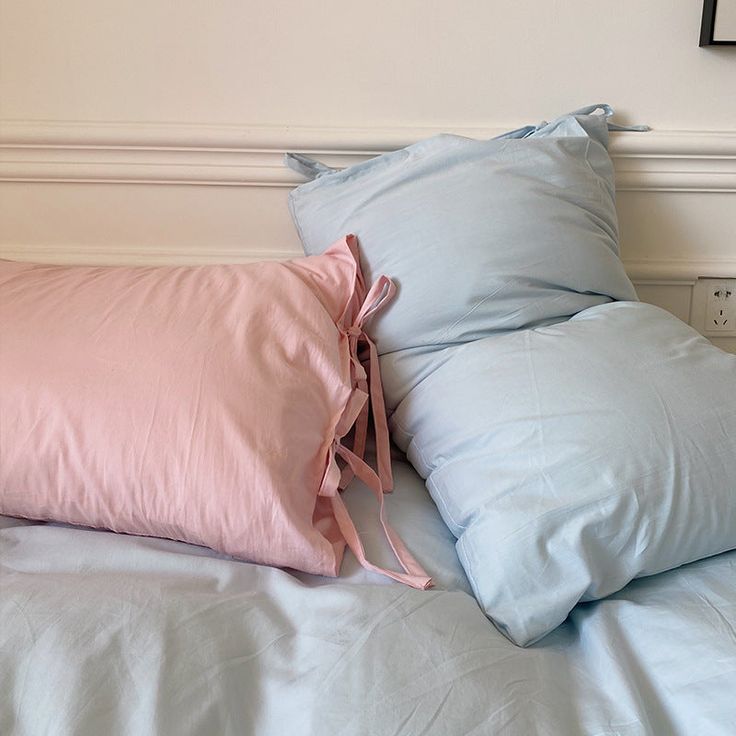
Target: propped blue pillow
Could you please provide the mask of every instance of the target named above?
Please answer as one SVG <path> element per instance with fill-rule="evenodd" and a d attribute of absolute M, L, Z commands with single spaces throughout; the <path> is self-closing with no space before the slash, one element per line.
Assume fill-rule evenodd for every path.
<path fill-rule="evenodd" d="M 736 547 L 736 358 L 719 350 L 673 316 L 653 306 L 640 304 L 618 258 L 612 165 L 606 151 L 608 107 L 602 106 L 486 142 L 443 135 L 337 173 L 301 157 L 297 163 L 320 176 L 294 191 L 290 205 L 308 253 L 347 230 L 359 234 L 367 272 L 391 274 L 401 284 L 399 298 L 375 326 L 394 438 L 424 477 L 445 522 L 458 539 L 457 550 L 481 605 L 500 630 L 520 645 L 532 643 L 557 626 L 577 603 L 607 596 L 638 576 L 649 575 Z"/>
<path fill-rule="evenodd" d="M 391 410 L 419 378 L 427 353 L 503 331 L 562 321 L 586 308 L 615 300 L 633 300 L 637 297 L 619 258 L 613 167 L 607 152 L 609 106 L 597 105 L 540 126 L 523 128 L 492 140 L 476 140 L 444 134 L 342 170 L 334 170 L 303 156 L 287 155 L 287 163 L 315 179 L 296 188 L 290 195 L 290 208 L 306 252 L 313 254 L 349 231 L 358 235 L 366 276 L 388 273 L 399 285 L 399 296 L 371 326 L 381 355 L 409 351 L 382 363 L 388 405 Z"/>
<path fill-rule="evenodd" d="M 669 313 L 648 304 L 622 302 L 589 308 L 564 323 L 493 336 L 449 349 L 445 360 L 405 397 L 392 416 L 392 434 L 426 482 L 445 522 L 458 539 L 457 551 L 480 604 L 502 632 L 521 646 L 532 643 L 559 625 L 578 602 L 598 599 L 619 590 L 635 577 L 650 575 L 736 547 L 736 356 L 721 351 Z"/>

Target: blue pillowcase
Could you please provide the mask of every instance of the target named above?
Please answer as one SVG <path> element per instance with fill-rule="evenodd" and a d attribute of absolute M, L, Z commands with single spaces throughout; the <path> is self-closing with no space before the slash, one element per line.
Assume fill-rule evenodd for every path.
<path fill-rule="evenodd" d="M 423 477 L 446 523 L 458 540 L 457 551 L 480 604 L 501 631 L 521 646 L 532 643 L 561 623 L 577 603 L 608 596 L 637 576 L 649 575 L 736 547 L 736 356 L 724 353 L 670 314 L 649 304 L 623 302 L 593 307 L 560 324 L 492 336 L 452 349 L 452 354 L 401 402 L 391 418 L 393 437 Z"/>
<path fill-rule="evenodd" d="M 290 208 L 307 254 L 315 254 L 348 231 L 358 235 L 367 280 L 386 272 L 399 286 L 398 298 L 371 325 L 381 355 L 409 349 L 421 365 L 427 353 L 499 332 L 561 321 L 586 308 L 615 300 L 636 300 L 636 294 L 619 259 L 613 169 L 607 150 L 609 107 L 595 106 L 537 127 L 529 126 L 492 140 L 480 141 L 452 135 L 441 135 L 340 171 L 301 156 L 287 154 L 287 163 L 315 179 L 296 188 L 290 195 Z M 384 360 L 383 371 L 389 410 L 413 384 L 414 368 L 399 369 Z"/>
<path fill-rule="evenodd" d="M 458 539 L 457 550 L 481 605 L 500 630 L 520 645 L 532 643 L 563 621 L 575 603 L 607 596 L 633 579 L 736 547 L 736 358 L 721 352 L 680 321 L 660 309 L 640 303 L 619 259 L 612 164 L 606 150 L 610 107 L 597 105 L 540 126 L 528 126 L 487 142 L 442 135 L 338 172 L 304 157 L 290 156 L 290 163 L 315 179 L 292 192 L 289 205 L 308 254 L 348 232 L 357 233 L 367 277 L 386 272 L 399 283 L 399 297 L 373 325 L 394 437 L 424 478 L 446 524 Z"/>

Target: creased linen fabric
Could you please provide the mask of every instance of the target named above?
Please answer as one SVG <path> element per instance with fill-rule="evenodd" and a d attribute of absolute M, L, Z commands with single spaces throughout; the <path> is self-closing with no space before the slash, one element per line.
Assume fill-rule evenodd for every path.
<path fill-rule="evenodd" d="M 386 273 L 397 283 L 398 296 L 370 326 L 382 360 L 383 378 L 389 412 L 421 378 L 425 357 L 450 345 L 463 343 L 503 331 L 562 321 L 586 308 L 615 300 L 637 300 L 636 293 L 620 261 L 613 166 L 607 151 L 610 107 L 596 105 L 538 126 L 529 126 L 492 140 L 476 140 L 445 133 L 339 171 L 300 155 L 288 154 L 287 163 L 313 179 L 292 190 L 288 203 L 306 253 L 318 253 L 343 232 L 355 232 L 361 243 L 361 260 L 367 279 Z"/>
<path fill-rule="evenodd" d="M 334 456 L 343 454 L 374 485 L 379 497 L 391 486 L 386 432 L 379 437 L 380 478 L 340 442 L 355 422 L 367 417 L 369 393 L 381 397 L 377 363 L 371 367 L 370 383 L 356 355 L 357 343 L 369 341 L 362 329 L 364 319 L 385 300 L 388 280 L 379 280 L 378 291 L 367 292 L 359 270 L 355 237 L 340 239 L 321 256 L 261 264 L 161 268 L 49 266 L 0 261 L 0 514 L 60 521 L 123 532 L 168 537 L 203 545 L 239 558 L 326 575 L 337 575 L 346 540 L 358 550 L 361 544 L 343 508 L 338 489 L 344 485 Z M 423 587 L 429 580 L 399 544 L 398 554 L 412 571 L 403 581 Z M 382 400 L 373 410 L 381 426 Z"/>
<path fill-rule="evenodd" d="M 577 605 L 566 623 L 536 645 L 521 650 L 493 628 L 472 597 L 460 589 L 419 592 L 367 573 L 339 580 L 292 574 L 273 568 L 213 558 L 207 550 L 171 541 L 35 524 L 5 528 L 0 516 L 0 733 L 27 736 L 215 736 L 325 736 L 500 734 L 504 736 L 653 736 L 733 736 L 736 722 L 736 551 L 633 583 L 605 600 Z M 432 533 L 424 523 L 435 513 L 430 498 L 417 493 L 405 515 L 398 513 L 411 469 L 397 462 L 397 490 L 386 498 L 401 535 Z M 454 554 L 453 540 L 437 535 L 421 559 L 435 570 L 431 549 L 449 560 Z M 356 485 L 346 491 L 346 501 L 362 529 L 369 532 L 374 514 L 371 509 L 364 527 L 352 501 L 370 492 Z"/>
<path fill-rule="evenodd" d="M 501 631 L 519 644 L 529 645 L 561 624 L 578 602 L 600 599 L 624 587 L 629 581 L 736 548 L 736 356 L 723 352 L 665 310 L 642 303 L 620 302 L 587 309 L 564 323 L 493 336 L 451 349 L 444 362 L 404 399 L 391 418 L 393 437 L 423 477 L 447 525 L 458 539 L 457 551 L 480 603 Z"/>
<path fill-rule="evenodd" d="M 399 298 L 373 327 L 379 350 L 393 437 L 423 477 L 446 523 L 458 540 L 458 553 L 480 603 L 498 628 L 518 644 L 529 645 L 559 625 L 578 602 L 605 597 L 633 580 L 736 547 L 736 361 L 664 311 L 639 303 L 618 254 L 613 167 L 607 152 L 610 107 L 596 104 L 539 126 L 527 126 L 487 142 L 442 135 L 338 172 L 299 156 L 288 160 L 313 179 L 291 193 L 292 214 L 307 252 L 316 252 L 331 229 L 349 227 L 362 238 L 365 269 L 390 272 L 397 280 Z"/>

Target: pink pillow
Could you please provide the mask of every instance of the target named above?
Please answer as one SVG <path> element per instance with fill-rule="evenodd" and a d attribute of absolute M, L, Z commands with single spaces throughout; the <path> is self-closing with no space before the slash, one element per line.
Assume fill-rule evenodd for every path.
<path fill-rule="evenodd" d="M 129 533 L 167 537 L 203 545 L 239 558 L 324 575 L 337 576 L 346 541 L 365 566 L 372 569 L 338 491 L 356 472 L 375 492 L 381 503 L 381 520 L 405 572 L 380 571 L 417 588 L 428 587 L 430 580 L 385 522 L 381 500 L 391 484 L 388 439 L 375 349 L 363 331 L 363 322 L 393 294 L 393 284 L 383 276 L 367 294 L 359 267 L 355 237 L 347 236 L 321 255 L 286 262 L 194 267 L 63 267 L 0 261 L 0 514 L 59 521 Z M 365 444 L 370 394 L 377 435 L 379 473 L 374 472 L 361 458 Z M 361 346 L 369 357 L 369 376 L 356 357 Z M 351 451 L 342 440 L 353 429 Z"/>

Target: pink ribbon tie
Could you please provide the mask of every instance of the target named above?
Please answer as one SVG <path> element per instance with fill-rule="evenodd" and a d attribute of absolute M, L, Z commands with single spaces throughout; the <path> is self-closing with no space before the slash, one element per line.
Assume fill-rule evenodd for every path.
<path fill-rule="evenodd" d="M 347 544 L 363 567 L 418 589 L 426 589 L 432 586 L 431 579 L 409 551 L 398 535 L 388 522 L 384 502 L 384 493 L 393 490 L 393 477 L 391 467 L 389 434 L 380 376 L 379 358 L 376 346 L 363 329 L 367 320 L 388 303 L 396 293 L 396 287 L 388 277 L 382 275 L 370 288 L 352 325 L 342 331 L 348 339 L 353 387 L 353 393 L 338 424 L 335 441 L 332 446 L 320 494 L 330 498 L 337 523 Z M 379 504 L 379 517 L 386 537 L 404 572 L 398 572 L 377 566 L 367 560 L 360 537 L 339 492 L 347 486 L 355 475 L 375 494 Z M 373 470 L 364 460 L 370 412 L 373 416 L 373 428 L 375 436 L 377 470 Z M 353 428 L 352 450 L 345 447 L 340 440 Z M 367 347 L 367 370 L 358 358 L 360 345 Z M 341 472 L 336 460 L 338 455 L 345 464 Z"/>

